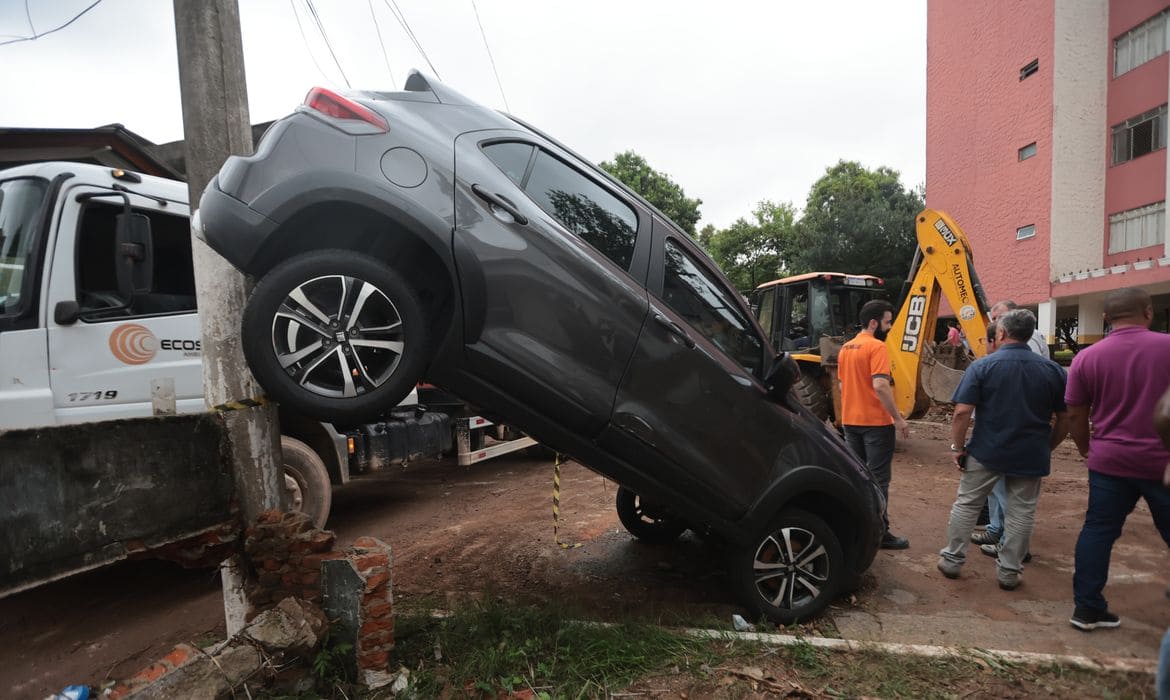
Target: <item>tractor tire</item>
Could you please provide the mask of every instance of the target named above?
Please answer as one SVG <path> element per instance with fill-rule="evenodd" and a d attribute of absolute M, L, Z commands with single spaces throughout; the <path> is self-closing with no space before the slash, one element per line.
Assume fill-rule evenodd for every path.
<path fill-rule="evenodd" d="M 802 367 L 800 376 L 793 386 L 793 391 L 800 404 L 813 414 L 819 420 L 824 421 L 830 417 L 830 408 L 831 400 L 829 395 L 823 388 L 820 381 L 813 371 Z"/>

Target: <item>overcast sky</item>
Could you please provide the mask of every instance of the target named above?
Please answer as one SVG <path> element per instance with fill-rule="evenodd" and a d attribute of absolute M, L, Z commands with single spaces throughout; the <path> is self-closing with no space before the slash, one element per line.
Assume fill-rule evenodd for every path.
<path fill-rule="evenodd" d="M 802 205 L 812 182 L 841 158 L 896 168 L 907 186 L 922 184 L 925 174 L 926 0 L 653 2 L 643 1 L 475 0 L 511 112 L 545 130 L 596 163 L 632 148 L 702 201 L 702 222 L 726 227 L 764 198 Z M 116 122 L 157 143 L 183 138 L 172 6 L 167 0 L 105 0 L 67 28 L 36 40 L 0 46 L 0 126 L 89 128 Z M 344 88 L 345 82 L 303 0 L 239 0 L 252 122 L 266 121 L 288 114 L 314 85 Z M 432 71 L 392 14 L 387 0 L 312 0 L 345 77 L 354 88 L 400 89 L 410 68 Z M 504 108 L 470 0 L 395 0 L 443 82 L 491 107 Z M 26 6 L 38 33 L 57 27 L 91 4 L 91 0 L 0 0 L 0 41 L 31 34 Z M 379 28 L 389 63 L 379 45 Z"/>

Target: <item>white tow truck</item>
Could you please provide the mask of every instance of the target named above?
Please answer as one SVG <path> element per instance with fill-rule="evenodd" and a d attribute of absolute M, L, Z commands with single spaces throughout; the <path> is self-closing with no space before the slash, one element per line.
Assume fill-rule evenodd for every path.
<path fill-rule="evenodd" d="M 0 431 L 209 411 L 202 394 L 200 324 L 197 316 L 186 183 L 85 163 L 47 162 L 0 170 Z M 416 392 L 378 423 L 348 427 L 323 423 L 279 409 L 285 480 L 291 507 L 306 511 L 322 527 L 329 516 L 332 485 L 347 483 L 352 475 L 373 471 L 423 455 L 437 455 L 458 444 L 459 462 L 464 465 L 533 445 L 531 438 L 510 435 L 478 416 L 422 407 Z M 484 437 L 493 428 L 501 441 L 486 447 Z"/>

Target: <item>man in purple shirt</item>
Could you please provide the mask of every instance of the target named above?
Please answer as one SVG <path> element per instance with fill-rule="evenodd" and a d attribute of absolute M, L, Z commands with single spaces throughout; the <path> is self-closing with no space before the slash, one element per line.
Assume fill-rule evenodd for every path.
<path fill-rule="evenodd" d="M 1159 439 L 1151 419 L 1155 405 L 1170 385 L 1170 336 L 1149 330 L 1154 315 L 1150 295 L 1139 288 L 1125 288 L 1107 294 L 1104 304 L 1105 319 L 1114 330 L 1104 339 L 1077 354 L 1070 368 L 1065 395 L 1073 438 L 1089 469 L 1089 495 L 1084 524 L 1076 545 L 1073 583 L 1075 610 L 1069 623 L 1082 631 L 1120 626 L 1119 617 L 1109 611 L 1103 592 L 1108 576 L 1111 551 L 1139 497 L 1145 499 L 1159 533 L 1170 547 L 1170 494 L 1160 482 L 1170 455 Z"/>

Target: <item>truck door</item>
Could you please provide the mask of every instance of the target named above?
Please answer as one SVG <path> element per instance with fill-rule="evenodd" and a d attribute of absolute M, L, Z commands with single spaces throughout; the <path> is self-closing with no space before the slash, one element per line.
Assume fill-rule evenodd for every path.
<path fill-rule="evenodd" d="M 527 132 L 501 130 L 465 133 L 456 140 L 455 223 L 453 249 L 458 265 L 464 309 L 464 332 L 468 361 L 480 376 L 493 377 L 517 399 L 577 433 L 595 436 L 609 419 L 617 386 L 635 343 L 648 306 L 643 284 L 649 253 L 650 215 L 586 164 Z"/>
<path fill-rule="evenodd" d="M 73 187 L 64 198 L 49 283 L 48 341 L 51 383 L 56 423 L 71 423 L 152 415 L 152 380 L 173 380 L 178 412 L 204 412 L 201 375 L 200 329 L 195 310 L 195 294 L 187 206 L 183 203 L 129 195 L 134 212 L 149 217 L 153 240 L 153 281 L 149 293 L 135 295 L 125 309 L 115 281 L 115 216 L 123 210 L 121 197 L 100 197 L 77 202 L 78 194 L 103 191 L 95 187 Z M 55 307 L 65 301 L 76 301 L 81 311 L 76 319 L 55 319 Z"/>
<path fill-rule="evenodd" d="M 750 319 L 749 309 L 693 244 L 656 221 L 649 285 L 651 296 L 648 318 L 618 392 L 612 423 L 601 443 L 649 476 L 646 483 L 675 490 L 673 496 L 702 506 L 728 519 L 737 519 L 758 496 L 758 485 L 766 483 L 782 449 L 800 440 L 790 413 L 768 397 L 761 380 L 770 350 Z M 629 485 L 636 490 L 641 486 L 634 477 Z"/>

